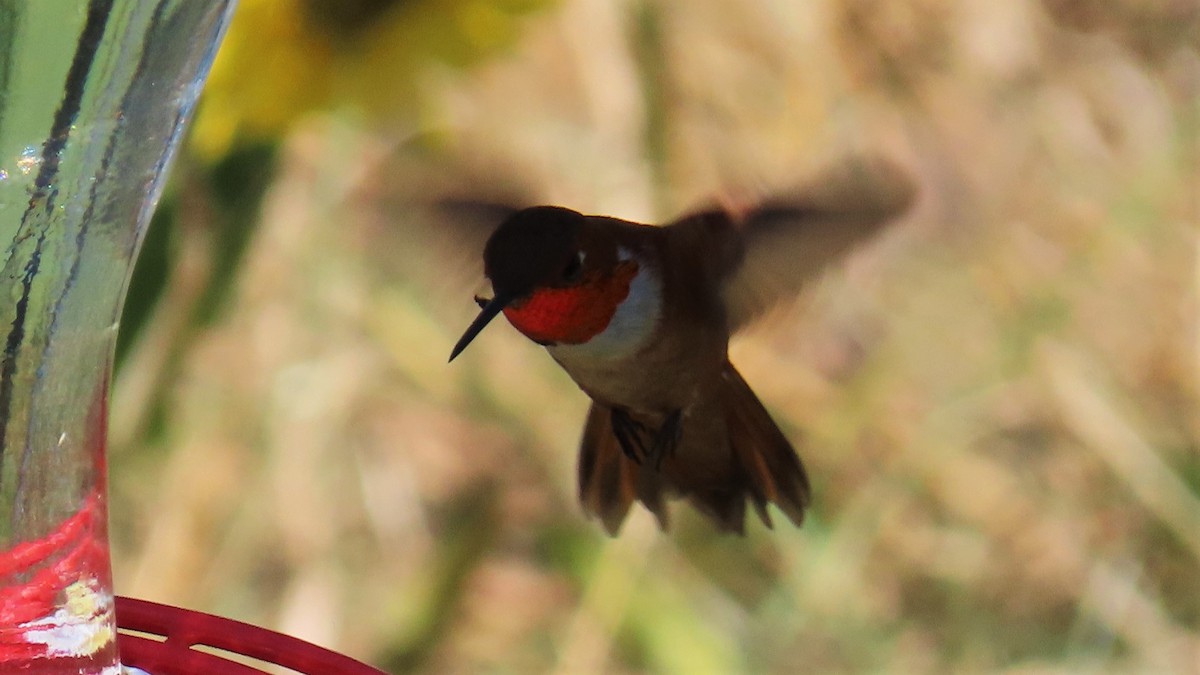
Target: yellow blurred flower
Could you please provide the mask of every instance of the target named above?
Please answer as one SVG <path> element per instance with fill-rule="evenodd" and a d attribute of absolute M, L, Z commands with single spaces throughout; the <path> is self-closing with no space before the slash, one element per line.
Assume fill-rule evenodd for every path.
<path fill-rule="evenodd" d="M 202 156 L 216 159 L 240 141 L 268 140 L 280 136 L 296 118 L 314 110 L 338 106 L 357 108 L 370 119 L 383 120 L 412 113 L 418 101 L 418 82 L 421 71 L 436 64 L 465 68 L 513 44 L 519 33 L 519 21 L 525 15 L 551 4 L 553 0 L 241 0 L 211 73 L 192 136 L 193 148 Z"/>

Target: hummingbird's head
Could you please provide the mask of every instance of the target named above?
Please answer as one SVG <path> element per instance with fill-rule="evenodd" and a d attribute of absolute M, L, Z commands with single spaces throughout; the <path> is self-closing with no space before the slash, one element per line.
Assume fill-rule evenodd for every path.
<path fill-rule="evenodd" d="M 586 342 L 606 328 L 617 308 L 629 293 L 630 283 L 639 271 L 636 261 L 620 257 L 615 238 L 603 228 L 591 223 L 587 217 L 573 210 L 550 206 L 539 206 L 518 211 L 500 225 L 487 242 L 484 252 L 484 270 L 493 287 L 494 294 L 456 345 L 450 358 L 455 358 L 498 313 L 503 312 L 512 324 L 529 338 L 541 344 L 578 344 Z"/>
<path fill-rule="evenodd" d="M 518 211 L 503 222 L 494 232 L 487 242 L 483 253 L 484 271 L 497 295 L 507 295 L 514 300 L 526 296 L 539 287 L 564 287 L 579 283 L 587 257 L 582 248 L 581 234 L 586 222 L 584 215 L 569 209 L 550 206 L 538 206 Z"/>

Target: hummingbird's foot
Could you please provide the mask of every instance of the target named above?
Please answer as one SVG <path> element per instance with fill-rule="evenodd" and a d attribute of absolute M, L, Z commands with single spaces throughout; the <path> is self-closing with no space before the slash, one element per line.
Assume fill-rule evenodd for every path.
<path fill-rule="evenodd" d="M 647 432 L 645 426 L 633 419 L 626 410 L 618 408 L 611 408 L 611 420 L 612 430 L 621 448 L 624 455 L 634 462 L 640 465 L 643 457 L 647 455 L 646 446 L 642 436 Z"/>
<path fill-rule="evenodd" d="M 655 436 L 653 445 L 646 459 L 653 462 L 654 470 L 659 470 L 664 459 L 674 454 L 680 440 L 682 427 L 681 423 L 682 411 L 677 409 L 667 416 Z"/>
<path fill-rule="evenodd" d="M 477 295 L 473 297 L 474 301 L 481 309 L 485 308 L 490 301 L 490 300 Z"/>

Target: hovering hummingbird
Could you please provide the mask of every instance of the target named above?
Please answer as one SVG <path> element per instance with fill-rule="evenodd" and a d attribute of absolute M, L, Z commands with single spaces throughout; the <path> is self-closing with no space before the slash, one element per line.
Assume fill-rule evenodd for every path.
<path fill-rule="evenodd" d="M 651 511 L 663 530 L 668 525 L 667 497 L 684 497 L 725 531 L 742 533 L 747 498 L 768 527 L 772 526 L 766 504 L 773 503 L 798 527 L 811 500 L 810 483 L 797 453 L 728 358 L 729 337 L 760 313 L 797 292 L 828 265 L 908 208 L 915 190 L 904 172 L 888 162 L 873 159 L 839 167 L 800 189 L 740 212 L 717 208 L 689 214 L 665 226 L 651 226 L 547 205 L 512 211 L 492 233 L 483 250 L 484 271 L 495 293 L 491 299 L 475 298 L 482 310 L 452 350 L 451 361 L 501 312 L 516 329 L 545 348 L 592 401 L 583 431 L 578 468 L 579 496 L 586 514 L 600 519 L 610 536 L 618 532 L 635 498 Z"/>

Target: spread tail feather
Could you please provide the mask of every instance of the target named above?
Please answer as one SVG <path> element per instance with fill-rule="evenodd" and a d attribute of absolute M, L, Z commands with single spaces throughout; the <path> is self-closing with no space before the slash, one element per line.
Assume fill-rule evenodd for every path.
<path fill-rule="evenodd" d="M 804 512 L 811 500 L 811 490 L 806 473 L 795 450 L 745 381 L 732 365 L 727 363 L 722 375 L 723 385 L 720 390 L 720 398 L 729 432 L 730 443 L 743 474 L 742 490 L 749 494 L 760 517 L 769 528 L 772 524 L 766 510 L 767 503 L 774 503 L 797 527 L 803 522 Z"/>
<path fill-rule="evenodd" d="M 773 502 L 795 525 L 800 526 L 811 497 L 808 479 L 796 453 L 748 385 L 732 365 L 727 363 L 714 402 L 720 418 L 715 421 L 698 411 L 692 419 L 685 413 L 678 451 L 665 459 L 659 471 L 649 462 L 637 463 L 626 455 L 612 429 L 612 408 L 594 401 L 589 411 L 581 444 L 578 475 L 580 500 L 586 514 L 600 519 L 609 535 L 617 534 L 634 500 L 641 501 L 655 516 L 661 529 L 666 530 L 669 524 L 665 495 L 684 497 L 723 531 L 743 533 L 747 497 L 766 526 L 773 526 L 766 505 Z M 711 438 L 704 447 L 696 447 L 696 437 Z"/>
<path fill-rule="evenodd" d="M 641 501 L 655 516 L 661 529 L 666 530 L 668 526 L 667 512 L 657 472 L 645 471 L 624 454 L 617 438 L 613 433 L 611 420 L 612 410 L 607 406 L 593 402 L 589 410 L 581 444 L 578 472 L 580 502 L 588 516 L 599 518 L 610 536 L 617 534 L 635 497 Z"/>

